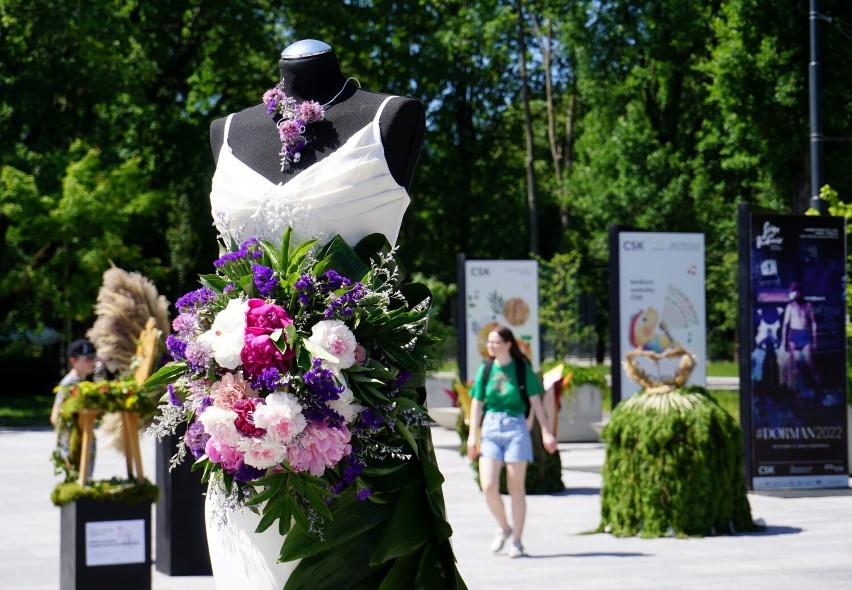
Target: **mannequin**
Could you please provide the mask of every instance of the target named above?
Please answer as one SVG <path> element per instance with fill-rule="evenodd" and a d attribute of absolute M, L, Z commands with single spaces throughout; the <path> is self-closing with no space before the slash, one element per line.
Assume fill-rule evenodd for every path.
<path fill-rule="evenodd" d="M 267 179 L 275 183 L 286 183 L 292 177 L 335 151 L 351 136 L 370 122 L 387 95 L 360 89 L 354 80 L 347 80 L 331 47 L 319 41 L 302 40 L 287 47 L 278 62 L 284 92 L 300 101 L 313 99 L 324 105 L 342 90 L 340 94 L 326 109 L 325 120 L 312 124 L 309 129 L 309 143 L 303 151 L 301 162 L 281 168 L 278 156 L 280 144 L 275 123 L 262 102 L 233 115 L 229 133 L 228 143 L 236 157 Z M 388 102 L 381 116 L 380 128 L 387 164 L 393 178 L 408 191 L 411 183 L 425 132 L 425 114 L 420 100 L 408 97 L 399 97 Z M 217 161 L 222 145 L 225 117 L 211 123 L 210 138 L 214 157 Z M 265 89 L 258 89 L 258 99 L 262 94 Z"/>
<path fill-rule="evenodd" d="M 286 48 L 280 59 L 281 90 L 298 101 L 314 100 L 325 106 L 325 119 L 309 125 L 300 162 L 280 164 L 281 145 L 276 124 L 260 99 L 267 87 L 258 89 L 258 104 L 211 123 L 210 140 L 217 166 L 211 185 L 211 211 L 218 229 L 235 243 L 254 237 L 280 243 L 285 231 L 296 244 L 315 238 L 319 243 L 337 236 L 353 247 L 368 235 L 381 234 L 394 246 L 409 199 L 408 193 L 425 133 L 425 112 L 419 100 L 365 91 L 342 73 L 331 46 L 309 39 Z M 290 582 L 290 587 L 337 588 L 316 576 L 313 568 L 330 562 L 363 587 L 378 587 L 381 578 L 395 579 L 429 570 L 434 587 L 465 588 L 455 565 L 441 493 L 431 476 L 437 468 L 428 432 L 420 438 L 421 457 L 414 457 L 406 473 L 413 483 L 388 493 L 388 507 L 399 499 L 401 507 L 427 516 L 432 524 L 421 544 L 382 556 L 379 564 L 371 562 L 373 549 L 382 549 L 382 536 L 392 540 L 397 528 L 378 525 L 335 543 L 317 547 L 299 560 L 276 563 L 283 540 L 276 525 L 256 534 L 259 517 L 253 513 L 232 515 L 226 525 L 218 528 L 212 518 L 225 504 L 212 487 L 206 499 L 207 531 L 214 580 L 218 589 L 278 590 Z M 352 504 L 338 503 L 330 509 L 355 520 L 376 518 L 371 501 Z M 227 148 L 223 145 L 227 126 Z"/>

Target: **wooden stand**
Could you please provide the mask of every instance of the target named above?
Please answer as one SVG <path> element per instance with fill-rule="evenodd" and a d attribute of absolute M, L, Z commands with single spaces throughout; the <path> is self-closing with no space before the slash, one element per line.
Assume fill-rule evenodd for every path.
<path fill-rule="evenodd" d="M 141 482 L 144 478 L 138 434 L 139 414 L 125 411 L 122 415 L 122 427 L 125 446 L 125 455 L 128 479 L 135 479 Z M 82 434 L 82 444 L 79 481 L 80 486 L 88 485 L 89 477 L 91 454 L 94 441 L 94 425 L 97 418 L 102 412 L 98 410 L 85 409 L 79 412 L 78 421 Z"/>

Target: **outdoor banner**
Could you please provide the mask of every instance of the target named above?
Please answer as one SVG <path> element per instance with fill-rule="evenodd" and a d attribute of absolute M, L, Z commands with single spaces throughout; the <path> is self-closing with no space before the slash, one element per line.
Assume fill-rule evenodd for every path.
<path fill-rule="evenodd" d="M 535 370 L 539 369 L 539 327 L 538 266 L 536 260 L 465 260 L 463 293 L 465 304 L 464 318 L 465 326 L 465 357 L 464 378 L 472 380 L 483 360 L 488 358 L 486 344 L 488 334 L 496 325 L 501 324 L 511 329 L 521 350 L 528 356 Z"/>
<path fill-rule="evenodd" d="M 671 378 L 677 371 L 681 356 L 653 359 L 651 353 L 663 354 L 680 347 L 696 356 L 696 363 L 686 384 L 706 386 L 706 336 L 704 235 L 699 233 L 619 231 L 616 227 L 611 242 L 611 259 L 615 265 L 612 290 L 613 324 L 613 400 L 614 404 L 636 393 L 641 387 L 627 375 L 622 364 L 628 351 L 644 351 L 634 359 L 637 366 L 650 377 Z"/>
<path fill-rule="evenodd" d="M 846 252 L 844 219 L 838 217 L 781 215 L 753 212 L 744 205 L 740 207 L 741 273 L 740 314 L 741 325 L 740 348 L 741 420 L 745 434 L 746 470 L 752 489 L 834 487 L 848 487 L 846 372 Z"/>

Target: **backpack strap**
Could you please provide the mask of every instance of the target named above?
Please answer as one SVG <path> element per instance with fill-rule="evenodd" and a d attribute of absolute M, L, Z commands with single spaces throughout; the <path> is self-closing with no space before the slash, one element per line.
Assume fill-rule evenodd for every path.
<path fill-rule="evenodd" d="M 525 405 L 525 417 L 529 416 L 531 407 L 528 395 L 527 396 L 526 379 L 526 362 L 519 359 L 514 359 L 514 361 L 516 372 L 516 381 Z"/>
<path fill-rule="evenodd" d="M 529 416 L 531 405 L 527 394 L 526 379 L 526 363 L 522 360 L 513 358 L 516 372 L 516 383 L 519 390 L 525 406 L 525 417 Z M 486 390 L 490 374 L 494 361 L 493 357 L 486 360 L 482 375 L 482 387 Z M 483 416 L 486 409 L 485 401 L 483 401 Z M 484 397 L 487 399 L 487 395 Z"/>

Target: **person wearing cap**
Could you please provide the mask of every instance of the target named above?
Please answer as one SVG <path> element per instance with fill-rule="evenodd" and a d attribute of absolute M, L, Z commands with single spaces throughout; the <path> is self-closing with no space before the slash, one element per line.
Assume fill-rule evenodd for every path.
<path fill-rule="evenodd" d="M 96 351 L 92 343 L 86 339 L 73 340 L 69 347 L 68 353 L 70 369 L 58 384 L 56 395 L 50 418 L 51 423 L 55 428 L 58 422 L 61 404 L 64 400 L 66 387 L 73 385 L 85 380 L 93 374 L 96 362 Z"/>
<path fill-rule="evenodd" d="M 57 429 L 57 446 L 53 456 L 67 464 L 69 463 L 70 443 L 70 434 L 65 428 L 61 428 L 60 419 L 61 406 L 72 386 L 91 378 L 95 370 L 97 358 L 94 345 L 88 339 L 79 339 L 71 342 L 68 351 L 69 370 L 59 383 L 55 389 L 56 394 L 50 417 L 51 424 Z M 89 463 L 89 477 L 93 474 L 97 444 L 93 442 Z"/>

